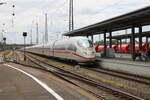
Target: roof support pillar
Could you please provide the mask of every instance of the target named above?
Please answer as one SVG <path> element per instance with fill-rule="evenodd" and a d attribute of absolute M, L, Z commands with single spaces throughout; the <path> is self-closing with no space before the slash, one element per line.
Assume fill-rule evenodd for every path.
<path fill-rule="evenodd" d="M 94 42 L 93 35 L 91 35 L 92 44 L 94 45 Z"/>
<path fill-rule="evenodd" d="M 120 53 L 122 53 L 122 39 L 120 39 Z"/>
<path fill-rule="evenodd" d="M 112 32 L 110 30 L 110 32 L 109 35 L 110 33 L 109 38 L 109 47 L 112 48 Z"/>
<path fill-rule="evenodd" d="M 132 41 L 130 36 L 130 55 L 132 51 L 131 48 Z"/>
<path fill-rule="evenodd" d="M 146 37 L 146 52 L 148 49 L 148 37 Z"/>
<path fill-rule="evenodd" d="M 106 47 L 107 49 L 106 40 L 106 32 L 104 32 L 104 57 L 106 57 Z"/>
<path fill-rule="evenodd" d="M 117 45 L 119 48 L 119 40 L 117 38 Z M 119 53 L 118 51 L 117 53 Z"/>
<path fill-rule="evenodd" d="M 142 49 L 142 26 L 139 26 L 139 50 L 141 53 Z M 139 56 L 140 60 L 142 60 L 141 55 Z"/>
<path fill-rule="evenodd" d="M 130 48 L 131 46 L 131 51 L 132 59 L 135 60 L 135 28 L 136 27 L 132 26 L 132 30 L 131 39 L 131 45 Z"/>

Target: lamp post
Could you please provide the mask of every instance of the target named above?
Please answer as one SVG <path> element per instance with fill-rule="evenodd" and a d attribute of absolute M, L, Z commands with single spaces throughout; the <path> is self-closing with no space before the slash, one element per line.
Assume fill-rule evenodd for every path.
<path fill-rule="evenodd" d="M 6 37 L 3 37 L 3 42 L 4 40 L 3 45 L 3 50 L 5 50 L 6 42 Z"/>
<path fill-rule="evenodd" d="M 27 32 L 23 32 L 24 42 L 24 61 L 26 61 L 25 51 L 26 47 L 25 49 L 26 45 L 25 47 L 26 43 L 26 40 Z"/>

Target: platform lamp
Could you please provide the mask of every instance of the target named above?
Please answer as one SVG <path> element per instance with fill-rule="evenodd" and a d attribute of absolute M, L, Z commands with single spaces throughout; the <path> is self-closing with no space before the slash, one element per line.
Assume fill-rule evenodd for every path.
<path fill-rule="evenodd" d="M 24 42 L 24 61 L 26 61 L 26 56 L 25 51 L 26 47 L 25 49 L 26 45 L 25 47 L 26 43 L 26 40 L 27 32 L 23 32 Z"/>

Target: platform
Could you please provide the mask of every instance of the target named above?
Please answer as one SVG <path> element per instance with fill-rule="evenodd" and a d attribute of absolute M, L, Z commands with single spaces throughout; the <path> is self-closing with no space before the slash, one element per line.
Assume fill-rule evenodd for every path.
<path fill-rule="evenodd" d="M 99 64 L 101 67 L 110 69 L 115 70 L 126 72 L 142 76 L 150 77 L 150 62 L 140 61 L 132 61 L 131 59 L 127 59 L 111 58 L 97 58 L 99 62 Z"/>
<path fill-rule="evenodd" d="M 40 78 L 44 79 L 41 81 L 45 80 L 45 84 L 48 86 L 52 85 L 53 91 L 49 90 L 51 91 L 51 93 L 45 89 L 42 85 L 37 82 L 37 79 L 36 81 L 27 75 L 15 69 L 8 66 L 6 66 L 10 64 L 6 64 L 4 65 L 0 64 L 0 100 L 70 100 L 71 97 L 72 99 L 73 100 L 88 100 L 90 99 L 85 96 L 81 95 L 80 93 L 76 92 L 72 89 L 69 88 L 62 84 L 57 82 L 55 85 L 55 83 L 52 79 L 48 79 L 50 78 L 43 76 L 37 77 L 41 80 Z M 43 72 L 39 73 L 33 70 L 29 69 L 30 70 L 34 73 L 30 73 L 30 75 L 36 76 L 33 74 L 35 73 L 39 76 Z M 12 66 L 16 66 L 14 65 L 9 65 Z M 48 84 L 48 85 L 46 84 L 47 82 Z M 15 67 L 16 68 L 19 66 Z M 49 86 L 48 88 L 50 88 Z M 59 96 L 61 97 L 58 97 Z"/>
<path fill-rule="evenodd" d="M 3 65 L 0 65 L 0 99 L 3 100 L 47 100 L 49 99 L 53 100 L 57 100 L 49 93 L 37 83 L 33 80 L 27 76 L 16 70 Z"/>

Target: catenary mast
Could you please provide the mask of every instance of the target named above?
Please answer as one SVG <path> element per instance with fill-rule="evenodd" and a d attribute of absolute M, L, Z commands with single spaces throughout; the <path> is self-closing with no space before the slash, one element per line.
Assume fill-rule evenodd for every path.
<path fill-rule="evenodd" d="M 73 6 L 73 0 L 70 0 L 69 5 L 69 32 L 74 30 L 74 19 Z"/>
<path fill-rule="evenodd" d="M 47 12 L 45 15 L 45 43 L 49 42 L 48 41 L 48 29 L 47 16 Z"/>

